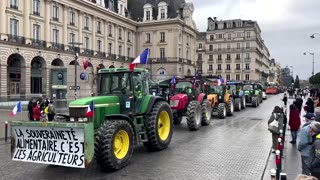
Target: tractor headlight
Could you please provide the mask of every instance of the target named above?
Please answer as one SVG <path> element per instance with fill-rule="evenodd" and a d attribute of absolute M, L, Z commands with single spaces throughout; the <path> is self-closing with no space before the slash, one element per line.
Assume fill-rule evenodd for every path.
<path fill-rule="evenodd" d="M 219 99 L 222 99 L 222 96 L 219 96 Z"/>
<path fill-rule="evenodd" d="M 75 121 L 74 117 L 70 117 L 70 121 L 73 122 Z"/>
<path fill-rule="evenodd" d="M 170 100 L 170 106 L 173 107 L 177 107 L 179 102 L 179 100 Z"/>
<path fill-rule="evenodd" d="M 79 123 L 80 122 L 83 122 L 83 118 L 78 118 Z"/>
<path fill-rule="evenodd" d="M 86 122 L 88 121 L 88 118 L 83 118 L 83 121 Z"/>

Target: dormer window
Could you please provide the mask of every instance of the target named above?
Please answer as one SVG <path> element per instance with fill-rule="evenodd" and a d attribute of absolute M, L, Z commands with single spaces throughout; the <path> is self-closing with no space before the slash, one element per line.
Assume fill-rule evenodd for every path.
<path fill-rule="evenodd" d="M 153 8 L 151 4 L 147 3 L 148 4 L 145 4 L 143 8 L 144 10 L 144 16 L 143 21 L 148 21 L 152 20 L 153 14 Z"/>
<path fill-rule="evenodd" d="M 227 28 L 232 28 L 232 23 L 228 22 L 230 23 L 227 23 Z"/>
<path fill-rule="evenodd" d="M 242 22 L 237 22 L 236 24 L 238 28 L 241 27 L 242 27 Z"/>
<path fill-rule="evenodd" d="M 146 20 L 149 21 L 150 21 L 150 17 L 151 15 L 150 11 L 146 11 Z"/>
<path fill-rule="evenodd" d="M 165 10 L 163 9 L 161 9 L 161 14 L 160 12 L 161 16 L 161 19 L 165 19 Z"/>
<path fill-rule="evenodd" d="M 218 24 L 218 29 L 223 29 L 224 25 L 225 24 L 222 23 Z"/>
<path fill-rule="evenodd" d="M 159 20 L 166 19 L 167 19 L 167 15 L 168 7 L 167 3 L 163 1 L 161 1 L 158 5 L 158 13 L 159 11 L 157 19 Z"/>

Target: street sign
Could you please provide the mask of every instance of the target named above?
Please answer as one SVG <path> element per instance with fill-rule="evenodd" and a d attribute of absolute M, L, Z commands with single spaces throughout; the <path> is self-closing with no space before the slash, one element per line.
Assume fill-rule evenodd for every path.
<path fill-rule="evenodd" d="M 77 87 L 73 86 L 69 86 L 69 90 L 80 90 L 80 86 L 75 86 Z"/>

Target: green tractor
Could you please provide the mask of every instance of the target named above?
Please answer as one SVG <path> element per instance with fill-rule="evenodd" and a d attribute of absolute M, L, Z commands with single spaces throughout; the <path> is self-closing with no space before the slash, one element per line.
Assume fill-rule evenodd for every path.
<path fill-rule="evenodd" d="M 243 90 L 245 94 L 245 99 L 247 104 L 251 104 L 254 107 L 260 106 L 258 105 L 263 102 L 263 95 L 262 93 L 263 89 L 261 84 L 252 82 L 245 82 L 243 85 Z"/>
<path fill-rule="evenodd" d="M 56 142 L 57 148 L 57 153 L 68 152 L 68 157 L 77 152 L 78 157 L 75 164 L 69 159 L 64 163 L 59 163 L 62 158 L 58 158 L 56 162 L 47 162 L 44 164 L 49 164 L 84 168 L 88 166 L 92 163 L 94 156 L 103 171 L 115 171 L 127 166 L 132 156 L 135 145 L 142 143 L 149 151 L 159 151 L 167 148 L 171 141 L 173 130 L 173 116 L 170 106 L 163 97 L 150 95 L 148 70 L 136 68 L 133 72 L 126 68 L 112 68 L 108 69 L 101 69 L 98 73 L 98 79 L 97 96 L 78 99 L 71 102 L 69 106 L 69 115 L 64 121 L 42 122 L 28 122 L 24 121 L 12 122 L 11 126 L 12 130 L 12 153 L 17 154 L 17 150 L 21 150 L 19 143 L 19 139 L 23 133 L 29 134 L 31 129 L 35 132 L 45 132 L 45 134 L 50 131 L 59 133 L 66 132 L 75 131 L 73 134 L 65 134 L 66 140 L 60 140 Z M 92 103 L 94 106 L 93 116 L 85 117 Z M 82 145 L 71 149 L 66 145 L 72 141 L 72 146 L 81 144 Z M 31 162 L 37 162 L 37 159 L 33 161 Z M 44 163 L 43 161 L 38 163 Z"/>

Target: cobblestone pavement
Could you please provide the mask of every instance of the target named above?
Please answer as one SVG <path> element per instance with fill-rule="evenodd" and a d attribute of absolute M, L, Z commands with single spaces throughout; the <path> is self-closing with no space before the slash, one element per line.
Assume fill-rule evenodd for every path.
<path fill-rule="evenodd" d="M 136 147 L 130 164 L 122 170 L 111 173 L 107 173 L 101 172 L 95 162 L 90 168 L 84 169 L 80 169 L 52 166 L 40 164 L 12 161 L 10 155 L 10 145 L 0 141 L 0 179 L 35 179 L 39 180 L 46 179 L 73 179 L 77 180 L 82 179 L 118 179 L 125 180 L 133 179 L 137 180 L 170 179 L 187 179 L 194 180 L 199 179 L 204 180 L 208 179 L 227 180 L 257 180 L 262 178 L 271 146 L 271 136 L 267 129 L 267 121 L 274 105 L 283 105 L 280 101 L 282 95 L 270 96 L 267 100 L 257 108 L 248 107 L 244 110 L 240 112 L 236 112 L 233 116 L 222 120 L 215 117 L 209 126 L 200 128 L 200 131 L 190 132 L 187 128 L 185 121 L 179 126 L 174 127 L 174 133 L 172 141 L 168 149 L 160 152 L 147 152 L 143 146 Z"/>

